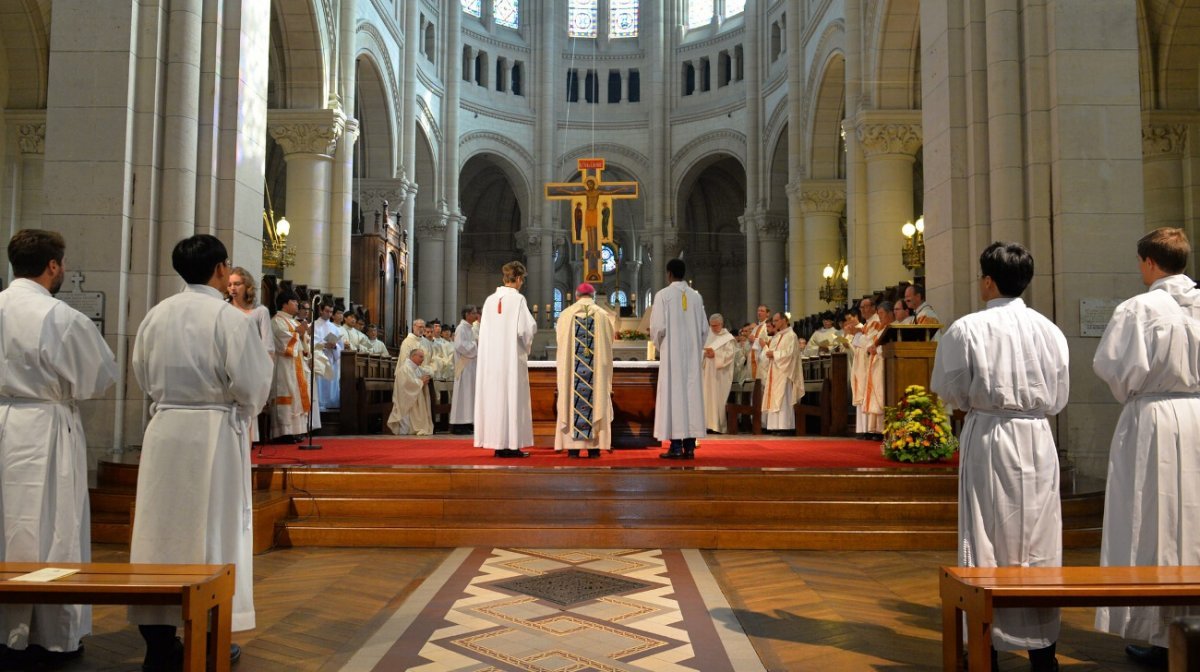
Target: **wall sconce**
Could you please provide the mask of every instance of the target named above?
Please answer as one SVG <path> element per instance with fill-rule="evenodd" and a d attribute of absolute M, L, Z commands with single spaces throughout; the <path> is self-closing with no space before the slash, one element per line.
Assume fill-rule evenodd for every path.
<path fill-rule="evenodd" d="M 290 224 L 285 216 L 276 220 L 270 198 L 269 189 L 264 189 L 268 206 L 263 213 L 264 229 L 267 237 L 263 240 L 262 261 L 264 266 L 278 269 L 282 275 L 284 269 L 295 265 L 295 250 L 287 244 L 287 239 L 290 233 Z"/>
<path fill-rule="evenodd" d="M 923 216 L 918 218 L 915 224 L 910 222 L 906 223 L 902 226 L 902 233 L 906 239 L 902 249 L 903 265 L 911 271 L 924 268 L 925 262 L 925 249 L 923 237 L 924 227 Z"/>
<path fill-rule="evenodd" d="M 822 273 L 824 281 L 819 290 L 819 298 L 828 304 L 843 305 L 847 299 L 848 293 L 848 266 L 843 258 L 837 262 L 836 269 L 833 264 L 827 264 Z"/>

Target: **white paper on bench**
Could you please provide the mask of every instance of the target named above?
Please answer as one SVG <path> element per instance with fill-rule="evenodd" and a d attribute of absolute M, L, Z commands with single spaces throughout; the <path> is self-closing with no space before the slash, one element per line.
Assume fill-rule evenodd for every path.
<path fill-rule="evenodd" d="M 79 569 L 54 568 L 45 568 L 12 578 L 11 581 L 35 582 L 50 582 L 79 572 Z"/>

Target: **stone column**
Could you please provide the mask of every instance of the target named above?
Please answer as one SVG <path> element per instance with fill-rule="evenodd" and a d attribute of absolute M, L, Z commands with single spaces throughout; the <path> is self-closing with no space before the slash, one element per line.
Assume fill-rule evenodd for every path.
<path fill-rule="evenodd" d="M 333 188 L 329 245 L 330 255 L 328 273 L 328 283 L 320 288 L 337 296 L 344 296 L 356 301 L 360 297 L 350 297 L 350 260 L 352 247 L 353 177 L 354 146 L 358 136 L 359 124 L 356 119 L 346 119 L 343 135 L 338 139 L 333 171 L 332 184 Z M 290 204 L 291 194 L 290 190 L 288 194 Z"/>
<path fill-rule="evenodd" d="M 774 290 L 762 282 L 775 271 L 764 272 L 755 262 L 767 260 L 760 258 L 762 250 L 758 238 L 762 231 L 759 217 L 763 214 L 765 203 L 763 188 L 761 151 L 762 133 L 762 82 L 765 69 L 760 24 L 764 19 L 759 9 L 764 4 L 757 0 L 747 0 L 745 10 L 745 54 L 747 58 L 745 88 L 746 93 L 745 112 L 746 154 L 745 160 L 746 180 L 746 208 L 745 215 L 751 222 L 745 225 L 747 252 L 747 311 L 753 305 L 766 301 L 764 294 L 774 294 Z M 782 287 L 775 303 L 767 302 L 773 310 L 782 310 Z M 759 255 L 752 255 L 751 247 L 759 249 Z"/>
<path fill-rule="evenodd" d="M 441 315 L 443 321 L 453 321 L 461 307 L 458 286 L 459 286 L 460 236 L 466 221 L 466 217 L 459 213 L 446 214 L 446 229 L 444 259 L 444 279 L 445 285 Z"/>
<path fill-rule="evenodd" d="M 331 224 L 330 219 L 333 155 L 337 140 L 342 135 L 344 119 L 339 110 L 275 110 L 269 111 L 268 130 L 284 151 L 286 166 L 286 213 L 277 212 L 276 216 L 286 216 L 291 226 L 288 242 L 296 250 L 296 266 L 287 272 L 296 283 L 323 289 L 329 288 Z"/>
<path fill-rule="evenodd" d="M 805 50 L 799 46 L 787 51 L 788 61 L 788 183 L 786 188 L 789 224 L 788 229 L 787 256 L 789 287 L 789 303 L 788 307 L 794 318 L 808 314 L 808 298 L 810 293 L 809 289 L 812 278 L 805 274 L 804 258 L 807 241 L 804 235 L 804 214 L 801 210 L 800 193 L 805 172 L 805 134 L 789 130 L 805 128 L 805 98 L 803 94 L 805 83 Z M 805 21 L 805 0 L 789 0 L 788 23 L 786 30 L 791 44 L 802 45 L 801 34 Z"/>
<path fill-rule="evenodd" d="M 799 204 L 803 217 L 805 245 L 802 258 L 796 262 L 801 268 L 808 289 L 801 300 L 793 294 L 793 303 L 802 307 L 800 315 L 806 315 L 821 311 L 825 305 L 820 299 L 817 289 L 823 281 L 823 271 L 826 264 L 836 264 L 841 254 L 839 222 L 846 203 L 845 183 L 840 180 L 817 181 L 812 180 L 804 182 Z"/>
<path fill-rule="evenodd" d="M 784 301 L 784 279 L 786 272 L 785 250 L 789 231 L 788 215 L 781 213 L 763 213 L 756 218 L 756 225 L 758 230 L 760 273 L 760 301 L 768 304 L 774 311 L 785 312 Z"/>
<path fill-rule="evenodd" d="M 442 123 L 444 131 L 444 140 L 442 145 L 443 191 L 445 200 L 442 205 L 447 226 L 443 254 L 443 265 L 445 269 L 442 307 L 439 312 L 449 310 L 452 315 L 458 300 L 458 268 L 460 231 L 464 219 L 461 213 L 459 199 L 459 119 L 461 78 L 457 59 L 461 56 L 461 6 L 451 2 L 446 16 L 445 52 L 449 57 L 444 59 L 443 80 L 445 87 L 445 98 L 442 111 Z"/>
<path fill-rule="evenodd" d="M 859 296 L 870 288 L 863 282 L 866 276 L 857 271 L 866 267 L 867 252 L 866 247 L 867 229 L 866 172 L 864 154 L 854 127 L 854 120 L 862 105 L 863 94 L 863 5 L 865 0 L 844 0 L 845 24 L 845 70 L 846 84 L 844 94 L 845 110 L 842 128 L 846 145 L 847 224 L 847 257 L 851 270 L 849 281 L 849 293 L 851 297 Z"/>
<path fill-rule="evenodd" d="M 1144 122 L 1142 128 L 1143 177 L 1145 206 L 1145 226 L 1147 231 L 1164 226 L 1183 227 L 1185 222 L 1184 183 L 1183 158 L 1186 152 L 1187 136 L 1187 126 L 1182 123 L 1166 123 Z"/>
<path fill-rule="evenodd" d="M 444 267 L 446 230 L 448 223 L 443 213 L 430 213 L 426 215 L 419 215 L 415 226 L 418 242 L 413 256 L 415 260 L 418 290 L 417 306 L 414 311 L 415 318 L 428 320 L 437 317 L 439 312 L 444 309 Z"/>
<path fill-rule="evenodd" d="M 671 153 L 669 101 L 674 100 L 672 78 L 667 66 L 672 52 L 670 44 L 671 28 L 680 25 L 680 17 L 671 15 L 667 6 L 681 3 L 651 2 L 644 9 L 646 16 L 642 26 L 646 31 L 647 55 L 650 67 L 642 72 L 642 105 L 649 104 L 650 166 L 650 184 L 662 186 L 646 190 L 648 199 L 646 230 L 652 232 L 651 273 L 648 284 L 652 292 L 665 286 L 666 243 L 664 237 L 670 227 L 672 235 L 678 236 L 672 225 L 675 194 L 667 192 L 667 185 L 673 184 L 667 159 Z"/>
<path fill-rule="evenodd" d="M 43 186 L 46 127 L 46 115 L 44 111 L 18 112 L 6 112 L 7 121 L 16 128 L 18 154 L 14 168 L 13 196 L 16 200 L 13 209 L 12 230 L 7 232 L 6 240 L 22 228 L 43 228 L 41 223 L 44 199 Z"/>
<path fill-rule="evenodd" d="M 353 181 L 353 192 L 358 195 L 360 211 L 365 219 L 364 233 L 372 233 L 381 234 L 385 232 L 382 226 L 378 231 L 374 227 L 374 212 L 383 213 L 386 205 L 392 214 L 403 213 L 404 205 L 408 190 L 408 186 L 405 180 L 401 178 L 384 179 L 380 178 L 360 178 Z"/>
<path fill-rule="evenodd" d="M 866 155 L 867 219 L 867 265 L 851 270 L 866 283 L 859 286 L 868 291 L 879 290 L 911 275 L 902 263 L 901 249 L 904 241 L 901 229 L 904 223 L 913 221 L 913 166 L 916 152 L 921 148 L 920 112 L 906 113 L 889 111 L 877 113 L 863 113 L 859 115 L 857 137 Z"/>
<path fill-rule="evenodd" d="M 538 113 L 534 123 L 537 175 L 541 183 L 532 190 L 540 202 L 535 210 L 534 227 L 558 232 L 558 216 L 566 208 L 562 203 L 541 198 L 544 184 L 566 178 L 557 174 L 555 160 L 557 156 L 556 133 L 557 122 L 556 103 L 561 92 L 558 81 L 560 71 L 557 44 L 561 30 L 557 22 L 556 2 L 544 2 L 537 5 L 534 16 L 536 22 L 537 60 L 538 84 L 533 89 Z M 554 283 L 552 254 L 551 250 L 541 258 L 540 274 L 545 275 L 536 283 L 537 291 L 531 294 L 533 300 L 544 304 L 553 302 Z M 568 272 L 567 285 L 572 291 L 580 276 Z M 532 265 L 534 258 L 528 257 Z"/>
<path fill-rule="evenodd" d="M 742 233 L 746 236 L 746 311 L 752 316 L 758 305 L 764 302 L 759 288 L 760 272 L 759 252 L 760 248 L 758 240 L 759 234 L 756 217 L 750 214 L 746 214 L 738 218 Z M 779 306 L 770 306 L 774 310 Z"/>
<path fill-rule="evenodd" d="M 543 258 L 552 248 L 552 239 L 544 232 L 535 228 L 528 228 L 518 231 L 515 235 L 515 246 L 524 252 L 527 270 L 527 278 L 524 293 L 532 311 L 532 304 L 538 303 L 540 311 L 548 301 L 541 301 L 538 297 L 544 296 L 548 291 L 552 297 L 553 287 L 552 278 L 546 277 L 544 270 L 546 265 Z M 539 313 L 538 318 L 540 327 L 544 316 Z"/>
<path fill-rule="evenodd" d="M 416 307 L 415 282 L 413 271 L 415 244 L 415 201 L 417 192 L 416 175 L 416 98 L 418 86 L 417 68 L 418 54 L 418 44 L 421 38 L 420 23 L 420 2 L 404 2 L 403 85 L 403 98 L 401 120 L 401 161 L 408 189 L 402 207 L 402 226 L 405 232 L 408 248 L 408 275 L 405 287 L 405 314 L 402 318 L 406 326 L 411 326 Z"/>

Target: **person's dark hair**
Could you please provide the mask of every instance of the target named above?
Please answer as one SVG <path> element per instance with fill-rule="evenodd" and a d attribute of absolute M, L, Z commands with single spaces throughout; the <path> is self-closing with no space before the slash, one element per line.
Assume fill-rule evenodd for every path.
<path fill-rule="evenodd" d="M 1137 243 L 1137 253 L 1140 258 L 1152 260 L 1163 271 L 1169 274 L 1176 274 L 1181 273 L 1186 269 L 1188 257 L 1191 252 L 1191 247 L 1184 229 L 1171 227 L 1161 227 L 1143 236 Z"/>
<path fill-rule="evenodd" d="M 912 288 L 914 293 L 921 298 L 922 301 L 924 301 L 926 295 L 925 293 L 925 289 L 922 285 L 913 283 L 915 284 L 910 285 Z"/>
<path fill-rule="evenodd" d="M 686 263 L 681 259 L 676 258 L 668 261 L 666 265 L 666 271 L 675 281 L 683 280 L 686 273 Z"/>
<path fill-rule="evenodd" d="M 885 300 L 877 304 L 876 308 L 885 312 L 890 312 L 894 310 L 895 303 L 891 301 Z"/>
<path fill-rule="evenodd" d="M 65 253 L 65 242 L 63 236 L 58 232 L 35 229 L 24 229 L 14 234 L 7 247 L 7 256 L 16 278 L 35 278 L 41 276 L 45 271 L 51 260 L 56 261 L 61 264 Z"/>
<path fill-rule="evenodd" d="M 276 296 L 276 309 L 279 310 L 290 301 L 294 300 L 299 301 L 299 297 L 294 290 L 286 288 L 280 291 Z"/>
<path fill-rule="evenodd" d="M 1001 295 L 1010 298 L 1018 297 L 1024 292 L 1034 275 L 1034 261 L 1032 256 L 1020 243 L 996 241 L 989 245 L 980 255 L 980 267 L 981 275 L 992 279 Z"/>
<path fill-rule="evenodd" d="M 826 320 L 833 321 L 835 316 L 830 312 L 827 311 L 820 314 L 821 322 Z"/>
<path fill-rule="evenodd" d="M 216 267 L 228 261 L 228 252 L 223 243 L 213 235 L 199 234 L 179 241 L 172 251 L 172 265 L 176 272 L 189 284 L 206 284 L 213 277 Z"/>
<path fill-rule="evenodd" d="M 469 314 L 473 312 L 478 308 L 473 304 L 469 304 L 463 308 L 461 313 L 462 319 L 466 319 Z"/>

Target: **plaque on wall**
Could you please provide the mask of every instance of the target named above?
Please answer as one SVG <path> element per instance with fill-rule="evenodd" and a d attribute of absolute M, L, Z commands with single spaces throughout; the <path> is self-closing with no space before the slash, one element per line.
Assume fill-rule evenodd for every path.
<path fill-rule="evenodd" d="M 70 274 L 69 279 L 72 285 L 72 290 L 60 291 L 54 296 L 92 320 L 102 334 L 104 330 L 104 313 L 105 297 L 103 292 L 96 291 L 92 292 L 82 290 L 82 284 L 85 278 L 82 273 L 77 272 Z"/>
<path fill-rule="evenodd" d="M 1122 303 L 1124 299 L 1081 299 L 1080 304 L 1080 337 L 1102 337 L 1116 307 Z"/>

